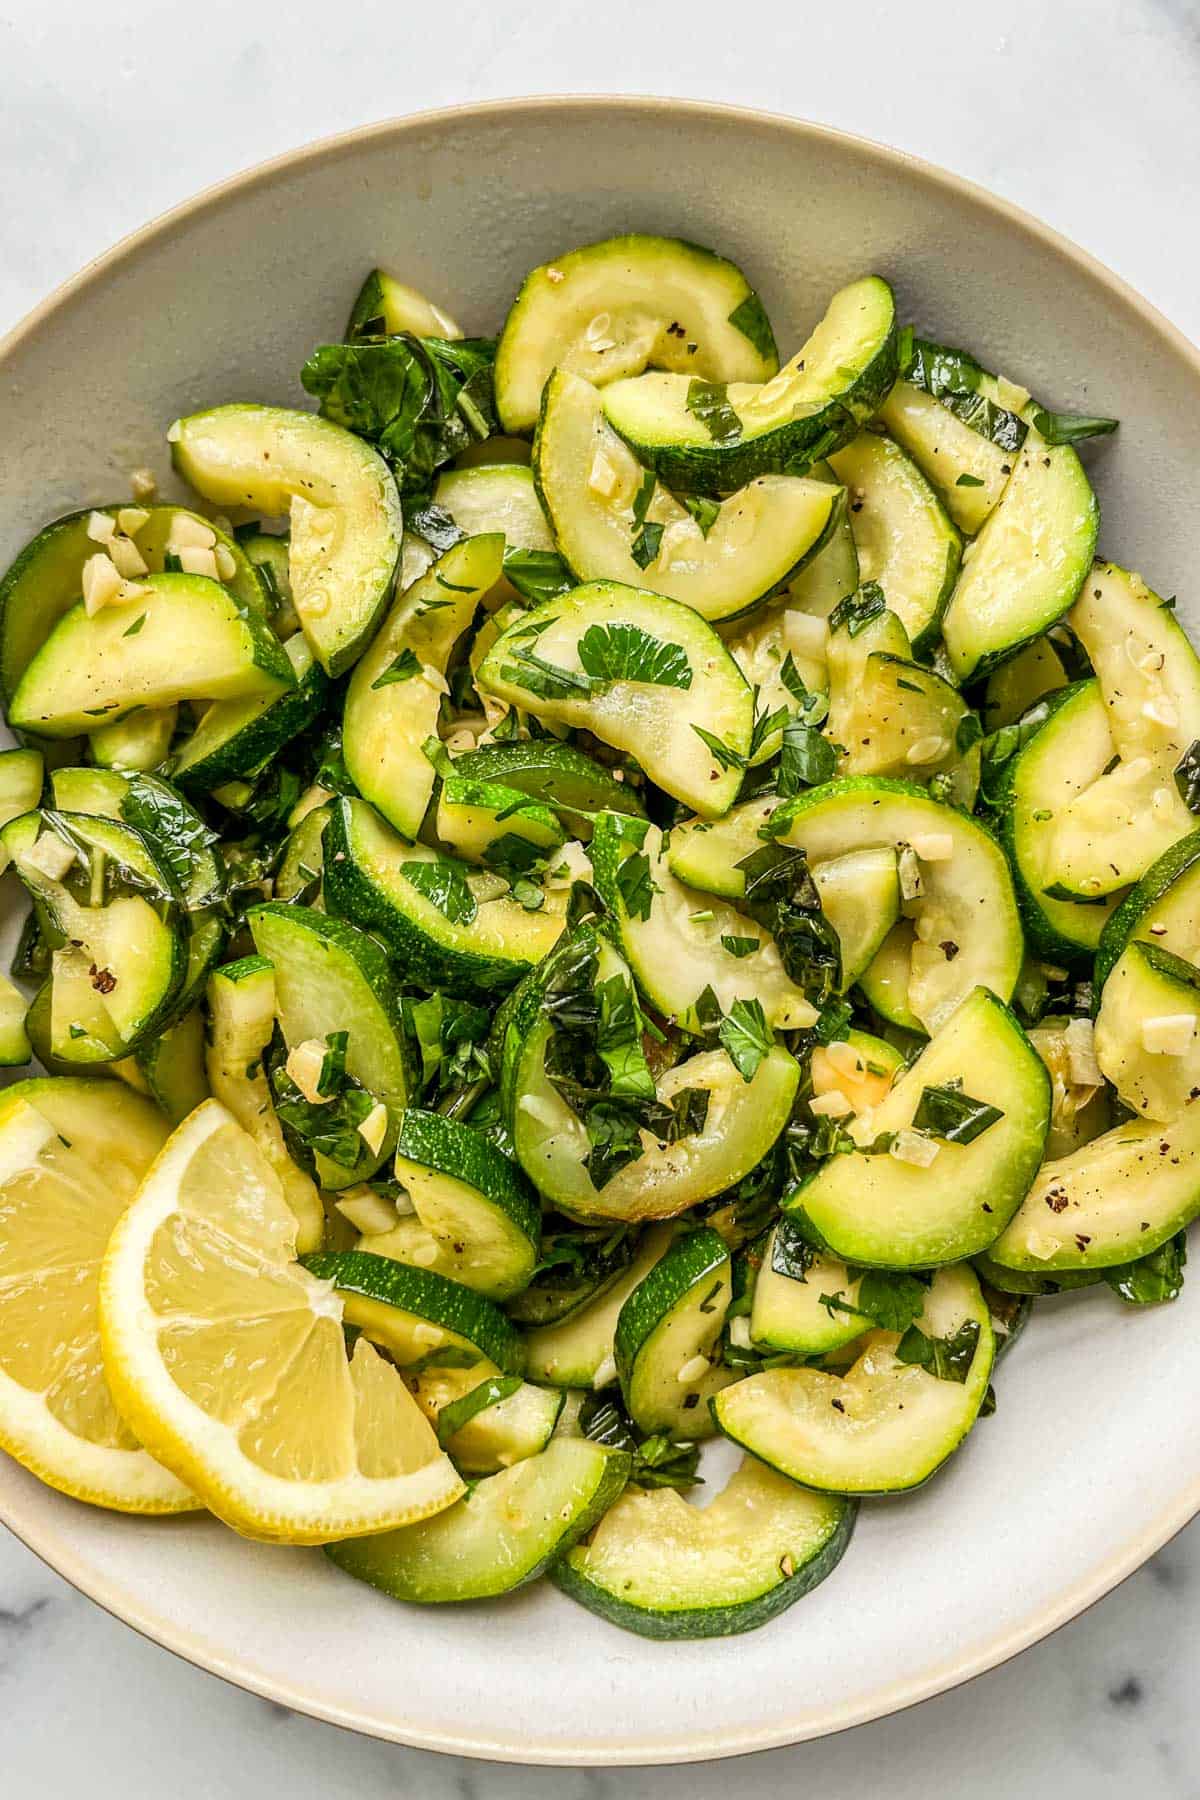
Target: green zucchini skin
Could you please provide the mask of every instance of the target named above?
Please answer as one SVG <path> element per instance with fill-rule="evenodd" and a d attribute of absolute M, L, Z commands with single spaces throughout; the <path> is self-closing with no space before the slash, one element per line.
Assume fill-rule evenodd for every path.
<path fill-rule="evenodd" d="M 439 1274 L 360 1250 L 337 1252 L 319 1251 L 300 1259 L 311 1274 L 332 1282 L 341 1294 L 415 1315 L 469 1342 L 504 1374 L 521 1375 L 524 1367 L 524 1349 L 519 1334 L 503 1312 L 483 1296 Z M 367 1336 L 371 1336 L 370 1326 L 364 1325 Z"/>
<path fill-rule="evenodd" d="M 548 1570 L 550 1580 L 561 1591 L 608 1623 L 647 1639 L 659 1641 L 690 1641 L 741 1634 L 768 1624 L 821 1584 L 836 1568 L 849 1545 L 857 1518 L 858 1502 L 852 1499 L 841 1499 L 838 1522 L 815 1555 L 753 1599 L 729 1604 L 703 1604 L 662 1611 L 632 1604 L 611 1589 L 587 1577 L 585 1549 L 577 1550 L 557 1559 Z"/>
<path fill-rule="evenodd" d="M 679 1383 L 676 1372 L 682 1356 L 703 1358 L 696 1341 L 706 1339 L 710 1353 L 715 1347 L 731 1294 L 731 1259 L 722 1238 L 708 1226 L 679 1236 L 620 1307 L 614 1337 L 614 1354 L 619 1380 L 632 1417 L 642 1429 L 690 1437 L 709 1436 L 713 1426 L 704 1403 L 731 1376 L 713 1363 L 692 1382 Z M 704 1319 L 688 1321 L 697 1309 Z"/>
<path fill-rule="evenodd" d="M 378 934 L 405 979 L 465 997 L 500 994 L 513 986 L 553 943 L 561 922 L 545 914 L 545 927 L 527 955 L 501 956 L 472 943 L 471 927 L 438 926 L 438 938 L 419 918 L 416 889 L 410 899 L 401 869 L 405 842 L 378 821 L 378 834 L 389 865 L 369 874 L 360 842 L 361 834 L 375 818 L 365 802 L 343 798 L 333 803 L 324 839 L 324 895 L 329 910 L 365 931 Z"/>
<path fill-rule="evenodd" d="M 1196 916 L 1200 916 L 1200 829 L 1175 842 L 1146 872 L 1106 920 L 1096 953 L 1093 974 L 1094 989 L 1097 996 L 1123 951 L 1158 903 L 1166 898 L 1170 890 L 1177 889 L 1177 897 L 1182 899 L 1194 883 L 1197 889 L 1194 905 Z M 1169 938 L 1163 938 L 1167 948 L 1172 948 Z"/>
<path fill-rule="evenodd" d="M 191 745 L 185 741 L 176 756 L 171 778 L 186 792 L 202 796 L 228 781 L 257 775 L 300 733 L 316 719 L 327 699 L 330 684 L 321 665 L 308 655 L 306 668 L 297 674 L 297 684 L 255 712 L 247 706 L 239 723 L 232 704 L 228 707 L 228 733 L 220 738 L 214 732 L 211 746 L 193 760 L 189 756 Z M 289 661 L 304 654 L 288 645 Z"/>

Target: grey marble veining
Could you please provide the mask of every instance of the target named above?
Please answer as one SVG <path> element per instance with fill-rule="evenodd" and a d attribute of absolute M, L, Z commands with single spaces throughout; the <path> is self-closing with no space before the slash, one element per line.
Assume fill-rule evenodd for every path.
<path fill-rule="evenodd" d="M 686 7 L 647 7 L 632 0 L 509 7 L 453 0 L 437 8 L 348 0 L 335 10 L 298 0 L 286 11 L 258 0 L 211 0 L 202 15 L 149 0 L 6 0 L 0 11 L 0 331 L 66 275 L 148 217 L 213 180 L 298 143 L 371 119 L 469 98 L 558 90 L 663 92 L 740 101 L 839 124 L 943 162 L 1039 213 L 1118 269 L 1193 337 L 1200 336 L 1200 251 L 1194 222 L 1200 151 L 1200 2 L 1191 0 L 1011 0 L 1002 8 L 973 8 L 959 0 L 908 0 L 907 6 L 807 7 L 790 0 L 694 0 Z M 345 1735 L 230 1688 L 155 1649 L 81 1598 L 0 1532 L 0 1791 L 12 1800 L 113 1799 L 234 1800 L 276 1791 L 296 1800 L 351 1793 L 359 1800 L 640 1800 L 716 1800 L 733 1782 L 748 1800 L 807 1793 L 886 1793 L 890 1800 L 987 1793 L 988 1800 L 1124 1795 L 1170 1800 L 1200 1795 L 1200 1729 L 1194 1697 L 1200 1670 L 1200 1524 L 1083 1618 L 1004 1668 L 911 1712 L 824 1742 L 726 1765 L 637 1772 L 518 1770 L 411 1752 Z"/>

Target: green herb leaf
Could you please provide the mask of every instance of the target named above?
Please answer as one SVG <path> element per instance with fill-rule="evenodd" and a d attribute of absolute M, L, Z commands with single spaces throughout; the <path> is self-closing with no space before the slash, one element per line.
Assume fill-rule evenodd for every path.
<path fill-rule="evenodd" d="M 727 322 L 748 339 L 760 356 L 769 361 L 774 359 L 777 354 L 774 335 L 763 304 L 757 293 L 749 292 L 729 316 Z"/>
<path fill-rule="evenodd" d="M 468 883 L 468 871 L 466 865 L 444 856 L 435 860 L 403 862 L 399 870 L 409 883 L 453 925 L 466 925 L 472 923 L 477 915 L 477 905 Z"/>
<path fill-rule="evenodd" d="M 747 767 L 748 757 L 698 724 L 692 723 L 690 727 L 706 746 L 721 769 L 728 770 L 734 768 L 741 769 Z"/>
<path fill-rule="evenodd" d="M 505 576 L 520 595 L 535 605 L 563 595 L 576 585 L 566 565 L 557 552 L 526 549 L 514 547 L 505 550 L 503 566 Z"/>
<path fill-rule="evenodd" d="M 1101 1271 L 1102 1278 L 1127 1304 L 1141 1306 L 1174 1301 L 1182 1290 L 1187 1252 L 1186 1233 L 1180 1232 L 1150 1253 L 1129 1263 L 1108 1267 Z"/>
<path fill-rule="evenodd" d="M 963 471 L 957 478 L 955 486 L 962 488 L 981 488 L 986 484 L 982 479 Z"/>
<path fill-rule="evenodd" d="M 1192 741 L 1174 770 L 1175 785 L 1188 810 L 1194 814 L 1200 813 L 1200 739 Z"/>
<path fill-rule="evenodd" d="M 720 942 L 728 954 L 736 958 L 741 959 L 751 955 L 758 951 L 762 945 L 762 940 L 755 937 L 722 934 Z"/>
<path fill-rule="evenodd" d="M 707 539 L 708 535 L 720 512 L 720 502 L 705 496 L 693 495 L 681 495 L 679 500 L 699 526 L 703 537 Z"/>
<path fill-rule="evenodd" d="M 139 634 L 143 628 L 146 622 L 147 614 L 143 612 L 121 634 L 123 638 L 128 638 L 133 637 Z"/>
<path fill-rule="evenodd" d="M 761 1001 L 754 1000 L 736 1000 L 718 1028 L 719 1041 L 746 1083 L 751 1081 L 762 1061 L 774 1048 L 774 1035 L 767 1024 Z"/>
<path fill-rule="evenodd" d="M 799 719 L 790 719 L 784 728 L 782 749 L 777 778 L 777 789 L 781 797 L 790 797 L 805 787 L 820 785 L 832 779 L 837 769 L 837 752 L 833 744 L 811 725 Z"/>
<path fill-rule="evenodd" d="M 127 775 L 127 785 L 120 804 L 121 818 L 146 838 L 182 892 L 187 895 L 193 886 L 201 854 L 217 840 L 217 833 L 208 828 L 191 806 L 166 782 L 137 773 Z M 211 893 L 196 899 L 195 904 L 209 903 L 217 896 Z"/>
<path fill-rule="evenodd" d="M 577 648 L 579 659 L 585 671 L 597 681 L 631 680 L 646 684 L 687 690 L 692 686 L 693 670 L 683 646 L 656 638 L 633 623 L 591 624 L 580 637 Z"/>
<path fill-rule="evenodd" d="M 454 1436 L 482 1412 L 508 1399 L 523 1386 L 522 1378 L 515 1376 L 494 1376 L 487 1378 L 461 1397 L 443 1407 L 437 1415 L 437 1433 L 439 1445 L 445 1449 Z"/>
<path fill-rule="evenodd" d="M 901 1362 L 918 1365 L 934 1377 L 962 1384 L 966 1382 L 979 1341 L 980 1327 L 976 1320 L 967 1320 L 951 1335 L 944 1337 L 927 1336 L 916 1324 L 910 1325 L 901 1338 L 894 1353 Z"/>
<path fill-rule="evenodd" d="M 970 1144 L 1005 1116 L 1002 1110 L 972 1097 L 962 1091 L 961 1085 L 927 1085 L 923 1090 L 913 1121 L 913 1128 L 953 1143 Z"/>
<path fill-rule="evenodd" d="M 1113 434 L 1119 427 L 1118 419 L 1054 412 L 1039 408 L 1033 415 L 1034 426 L 1044 440 L 1051 445 L 1070 445 L 1093 437 Z"/>
<path fill-rule="evenodd" d="M 816 1257 L 816 1251 L 804 1236 L 795 1222 L 785 1216 L 780 1218 L 775 1228 L 770 1265 L 774 1272 L 796 1281 L 805 1282 Z"/>
<path fill-rule="evenodd" d="M 617 885 L 625 911 L 631 919 L 649 920 L 654 895 L 660 891 L 651 878 L 649 859 L 643 854 L 636 852 L 623 860 L 618 869 L 616 879 Z"/>
<path fill-rule="evenodd" d="M 405 646 L 383 672 L 371 685 L 373 691 L 395 683 L 404 682 L 421 673 L 422 665 L 411 647 Z"/>
<path fill-rule="evenodd" d="M 852 638 L 860 634 L 871 621 L 888 609 L 882 587 L 876 582 L 871 581 L 863 584 L 855 594 L 848 595 L 837 604 L 829 615 L 828 624 L 831 633 L 844 628 Z"/>
<path fill-rule="evenodd" d="M 742 423 L 729 401 L 726 384 L 693 379 L 689 384 L 685 408 L 703 426 L 714 443 L 725 445 L 738 441 L 742 435 Z"/>

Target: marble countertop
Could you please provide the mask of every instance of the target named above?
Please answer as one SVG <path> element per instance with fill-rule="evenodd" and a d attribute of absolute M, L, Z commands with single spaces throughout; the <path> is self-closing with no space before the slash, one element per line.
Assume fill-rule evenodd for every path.
<path fill-rule="evenodd" d="M 803 7 L 781 0 L 650 8 L 634 0 L 498 8 L 478 0 L 445 0 L 435 16 L 404 1 L 346 0 L 336 11 L 301 0 L 284 10 L 257 0 L 212 0 L 201 16 L 146 0 L 8 0 L 1 13 L 0 333 L 65 276 L 147 218 L 211 182 L 285 149 L 358 123 L 465 99 L 551 91 L 640 91 L 724 99 L 817 119 L 893 143 L 964 173 L 1043 216 L 1127 277 L 1185 331 L 1200 339 L 1200 245 L 1195 232 L 1195 176 L 1200 163 L 1200 2 L 1193 0 L 1010 0 L 1004 8 L 975 10 L 957 0 L 913 0 L 899 7 Z M 1129 1794 L 1160 1800 L 1200 1793 L 1200 1719 L 1193 1699 L 1200 1670 L 1200 1524 L 1194 1525 L 1113 1595 L 1050 1640 L 956 1693 L 834 1739 L 727 1765 L 634 1772 L 519 1770 L 433 1756 L 352 1737 L 235 1690 L 151 1647 L 70 1589 L 0 1531 L 0 1768 L 11 1800 L 173 1795 L 178 1800 L 235 1800 L 273 1790 L 299 1800 L 345 1792 L 359 1799 L 572 1800 L 613 1795 L 714 1800 L 733 1778 L 748 1800 L 808 1792 L 887 1791 L 890 1800 L 986 1791 L 990 1800 Z"/>

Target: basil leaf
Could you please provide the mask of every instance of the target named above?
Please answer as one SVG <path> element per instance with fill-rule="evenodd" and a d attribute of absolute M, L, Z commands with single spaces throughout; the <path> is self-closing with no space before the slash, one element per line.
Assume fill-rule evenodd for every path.
<path fill-rule="evenodd" d="M 634 623 L 591 624 L 578 641 L 578 657 L 585 671 L 597 681 L 628 680 L 686 690 L 692 686 L 693 670 L 683 646 L 656 638 Z"/>
<path fill-rule="evenodd" d="M 736 864 L 744 875 L 743 911 L 773 935 L 786 973 L 816 1007 L 823 1007 L 838 985 L 841 968 L 841 941 L 825 916 L 802 849 L 769 842 Z"/>
<path fill-rule="evenodd" d="M 660 891 L 652 880 L 648 858 L 640 852 L 635 852 L 624 860 L 618 868 L 616 882 L 626 912 L 631 919 L 649 920 L 654 895 Z"/>
<path fill-rule="evenodd" d="M 1200 739 L 1192 741 L 1174 770 L 1175 785 L 1188 810 L 1194 814 L 1200 813 Z"/>
<path fill-rule="evenodd" d="M 865 626 L 887 609 L 886 600 L 882 589 L 877 582 L 870 581 L 863 584 L 855 594 L 845 596 L 834 608 L 827 619 L 830 633 L 845 627 L 852 638 L 860 634 Z"/>
<path fill-rule="evenodd" d="M 922 1313 L 928 1294 L 928 1287 L 915 1275 L 901 1271 L 867 1270 L 860 1277 L 855 1309 L 883 1329 L 904 1333 Z"/>
<path fill-rule="evenodd" d="M 421 538 L 440 555 L 465 539 L 466 534 L 446 509 L 435 504 L 429 496 L 406 498 L 404 510 L 404 529 Z"/>
<path fill-rule="evenodd" d="M 1102 1278 L 1122 1300 L 1131 1305 L 1150 1305 L 1173 1301 L 1182 1290 L 1187 1252 L 1186 1233 L 1180 1232 L 1150 1253 L 1129 1263 L 1109 1267 L 1101 1271 Z"/>
<path fill-rule="evenodd" d="M 773 332 L 763 304 L 757 293 L 749 292 L 729 316 L 727 322 L 746 337 L 761 357 L 768 361 L 775 359 L 777 352 Z"/>
<path fill-rule="evenodd" d="M 626 975 L 617 974 L 597 984 L 595 991 L 599 1012 L 596 1037 L 597 1051 L 609 1072 L 612 1095 L 654 1100 L 656 1096 L 655 1086 L 642 1046 L 643 1021 L 631 980 Z"/>
<path fill-rule="evenodd" d="M 168 783 L 137 773 L 126 776 L 127 786 L 120 803 L 121 818 L 145 837 L 183 894 L 187 896 L 195 880 L 201 853 L 218 840 L 218 834 L 207 827 L 191 806 Z M 201 896 L 200 904 L 211 902 L 215 894 Z"/>
<path fill-rule="evenodd" d="M 774 1035 L 767 1024 L 761 1001 L 754 1000 L 736 1000 L 718 1028 L 719 1041 L 746 1083 L 751 1081 L 762 1061 L 774 1048 Z"/>
<path fill-rule="evenodd" d="M 702 727 L 692 723 L 691 728 L 709 750 L 721 769 L 746 768 L 748 759 L 745 755 Z"/>
<path fill-rule="evenodd" d="M 689 1087 L 679 1090 L 670 1103 L 675 1120 L 668 1130 L 667 1141 L 672 1142 L 701 1133 L 706 1123 L 711 1096 L 709 1089 Z"/>
<path fill-rule="evenodd" d="M 487 1378 L 461 1397 L 443 1407 L 437 1415 L 437 1434 L 439 1445 L 445 1449 L 454 1436 L 482 1412 L 508 1399 L 523 1386 L 522 1378 L 515 1376 L 494 1376 Z"/>
<path fill-rule="evenodd" d="M 762 940 L 755 937 L 722 934 L 720 942 L 728 954 L 738 959 L 742 959 L 755 953 L 761 948 Z"/>
<path fill-rule="evenodd" d="M 805 787 L 820 785 L 832 779 L 837 769 L 837 752 L 833 744 L 811 725 L 799 719 L 790 719 L 785 726 L 777 779 L 777 790 L 781 797 L 790 797 Z"/>
<path fill-rule="evenodd" d="M 605 1394 L 591 1393 L 586 1396 L 580 1407 L 579 1426 L 583 1435 L 595 1442 L 630 1453 L 633 1457 L 632 1482 L 644 1488 L 672 1487 L 686 1489 L 698 1484 L 699 1444 L 674 1441 L 661 1433 L 642 1435 L 618 1399 Z"/>
<path fill-rule="evenodd" d="M 374 1110 L 377 1099 L 344 1071 L 346 1033 L 339 1033 L 325 1039 L 328 1047 L 317 1088 L 329 1098 L 310 1103 L 286 1072 L 286 1059 L 281 1047 L 266 1069 L 275 1111 L 290 1151 L 308 1168 L 318 1154 L 346 1171 L 368 1173 L 376 1159 L 357 1128 Z"/>
<path fill-rule="evenodd" d="M 380 689 L 392 684 L 406 681 L 422 672 L 422 665 L 411 648 L 406 646 L 371 685 L 372 691 Z"/>
<path fill-rule="evenodd" d="M 543 659 L 525 645 L 517 645 L 508 652 L 515 660 L 501 667 L 501 678 L 545 700 L 590 698 L 596 686 L 589 676 L 579 674 Z"/>
<path fill-rule="evenodd" d="M 742 423 L 729 401 L 726 384 L 693 379 L 689 384 L 685 408 L 703 426 L 714 443 L 724 445 L 738 441 L 742 435 Z"/>
<path fill-rule="evenodd" d="M 435 860 L 403 862 L 399 870 L 409 883 L 452 924 L 465 925 L 473 922 L 477 914 L 477 905 L 468 883 L 466 866 L 449 858 L 440 857 Z"/>
<path fill-rule="evenodd" d="M 981 721 L 975 712 L 967 712 L 959 719 L 955 734 L 955 745 L 957 753 L 961 756 L 965 756 L 975 744 L 981 740 L 984 734 Z"/>
<path fill-rule="evenodd" d="M 1033 415 L 1034 426 L 1045 441 L 1052 445 L 1070 445 L 1093 437 L 1113 434 L 1119 427 L 1118 419 L 1054 412 L 1039 408 Z"/>
<path fill-rule="evenodd" d="M 962 1092 L 961 1086 L 948 1085 L 931 1085 L 924 1088 L 913 1119 L 913 1128 L 941 1138 L 949 1143 L 970 1144 L 1005 1116 L 1002 1110 Z"/>
<path fill-rule="evenodd" d="M 955 485 L 961 488 L 982 488 L 985 484 L 984 480 L 968 473 L 964 472 L 957 477 Z"/>
<path fill-rule="evenodd" d="M 907 1364 L 916 1364 L 937 1378 L 962 1383 L 966 1382 L 979 1340 L 980 1328 L 976 1320 L 967 1320 L 951 1335 L 944 1337 L 929 1337 L 915 1324 L 908 1326 L 894 1352 L 898 1359 Z"/>
<path fill-rule="evenodd" d="M 555 552 L 513 547 L 505 550 L 503 568 L 505 576 L 520 595 L 536 605 L 569 592 L 576 584 L 563 559 Z"/>
<path fill-rule="evenodd" d="M 816 1251 L 803 1235 L 795 1222 L 785 1216 L 780 1219 L 775 1228 L 770 1267 L 774 1272 L 796 1281 L 805 1282 L 816 1257 Z"/>
<path fill-rule="evenodd" d="M 708 535 L 720 512 L 720 502 L 705 496 L 694 496 L 685 495 L 679 496 L 681 503 L 699 526 L 703 537 L 707 539 Z"/>

